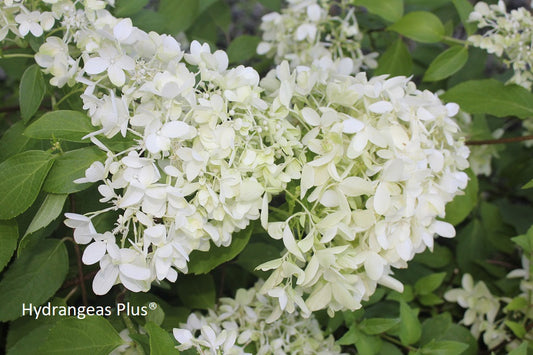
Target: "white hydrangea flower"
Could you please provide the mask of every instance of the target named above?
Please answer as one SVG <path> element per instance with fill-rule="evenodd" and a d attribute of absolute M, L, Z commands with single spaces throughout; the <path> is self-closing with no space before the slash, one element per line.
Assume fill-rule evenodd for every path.
<path fill-rule="evenodd" d="M 235 298 L 221 298 L 216 308 L 209 311 L 208 315 L 193 313 L 189 316 L 186 324 L 181 324 L 181 328 L 174 328 L 173 332 L 175 339 L 181 344 L 177 347 L 181 351 L 192 348 L 196 349 L 199 353 L 220 354 L 251 354 L 249 349 L 254 349 L 254 354 L 340 354 L 340 347 L 336 345 L 332 336 L 325 338 L 315 317 L 302 318 L 298 311 L 291 313 L 285 313 L 276 320 L 272 319 L 272 314 L 277 312 L 278 307 L 275 301 L 260 294 L 259 290 L 262 284 L 262 280 L 250 289 L 238 289 Z"/>
<path fill-rule="evenodd" d="M 25 36 L 29 33 L 36 37 L 40 37 L 44 32 L 49 30 L 53 27 L 55 20 L 53 16 L 50 12 L 44 12 L 42 13 L 38 11 L 25 11 L 27 12 L 20 13 L 15 17 L 15 21 L 19 24 L 18 30 L 21 36 Z"/>
<path fill-rule="evenodd" d="M 303 142 L 306 153 L 301 163 L 300 196 L 292 196 L 286 191 L 286 198 L 295 201 L 300 208 L 284 222 L 263 223 L 273 238 L 282 240 L 287 250 L 282 257 L 259 266 L 263 270 L 273 270 L 262 291 L 268 293 L 281 287 L 287 293 L 280 300 L 280 307 L 289 308 L 303 303 L 302 295 L 306 295 L 305 308 L 311 311 L 327 308 L 330 314 L 339 310 L 360 308 L 362 300 L 368 299 L 379 283 L 400 291 L 403 285 L 391 277 L 392 268 L 404 268 L 415 254 L 432 247 L 435 234 L 449 238 L 456 236 L 453 226 L 436 218 L 444 216 L 445 204 L 466 187 L 468 177 L 462 170 L 468 167 L 468 151 L 458 134 L 458 125 L 450 118 L 459 112 L 456 104 L 441 104 L 437 96 L 427 91 L 419 91 L 407 78 L 399 77 L 388 79 L 384 76 L 367 79 L 363 72 L 353 77 L 310 68 L 287 72 L 287 66 L 282 64 L 276 70 L 269 73 L 262 83 L 272 99 L 271 112 L 281 111 L 303 128 Z M 308 84 L 310 76 L 314 76 L 313 85 Z"/>
<path fill-rule="evenodd" d="M 269 116 L 256 70 L 242 66 L 228 70 L 228 56 L 222 51 L 212 52 L 208 45 L 192 41 L 190 53 L 182 52 L 178 43 L 167 35 L 148 34 L 132 26 L 131 21 L 116 19 L 103 8 L 105 1 L 86 2 L 84 12 L 59 3 L 51 5 L 54 15 L 66 28 L 64 37 L 49 36 L 36 55 L 37 63 L 52 76 L 51 84 L 58 86 L 76 83 L 84 85 L 83 102 L 96 131 L 87 136 L 109 155 L 105 163 L 96 162 L 89 167 L 84 178 L 76 179 L 78 183 L 97 182 L 101 202 L 109 204 L 109 208 L 84 215 L 68 214 L 66 224 L 74 229 L 75 241 L 87 245 L 83 259 L 86 264 L 99 263 L 100 269 L 92 285 L 97 294 L 106 294 L 114 284 L 121 283 L 132 291 L 147 291 L 153 281 L 176 280 L 179 272 L 186 272 L 190 253 L 194 250 L 208 250 L 211 242 L 217 246 L 229 246 L 234 232 L 246 227 L 250 221 L 260 217 L 260 211 L 273 195 L 282 191 L 290 180 L 298 176 L 296 150 L 301 147 L 299 130 L 281 116 Z M 111 138 L 118 134 L 126 137 L 128 133 L 136 137 L 131 146 L 123 152 L 113 153 L 95 137 L 99 133 Z M 117 224 L 111 231 L 96 231 L 91 221 L 94 216 L 119 210 Z"/>
<path fill-rule="evenodd" d="M 466 309 L 462 323 L 469 327 L 476 340 L 484 331 L 483 338 L 484 342 L 490 349 L 495 347 L 509 338 L 504 326 L 503 322 L 497 322 L 496 317 L 498 313 L 500 305 L 500 299 L 491 293 L 483 281 L 480 281 L 474 284 L 474 280 L 470 274 L 464 274 L 462 278 L 462 288 L 453 289 L 448 291 L 444 294 L 444 298 L 449 302 L 453 302 L 458 303 L 461 307 Z"/>
<path fill-rule="evenodd" d="M 469 20 L 473 22 L 477 22 L 478 28 L 486 30 L 483 35 L 473 35 L 468 38 L 469 42 L 476 46 L 486 50 L 488 53 L 492 53 L 499 57 L 503 57 L 504 64 L 513 69 L 514 73 L 508 82 L 518 84 L 530 90 L 533 82 L 533 74 L 531 70 L 533 63 L 532 39 L 533 17 L 529 11 L 523 7 L 507 12 L 504 1 L 500 0 L 497 4 L 489 5 L 484 2 L 480 2 L 476 3 L 474 10 L 470 15 Z"/>
<path fill-rule="evenodd" d="M 274 58 L 275 63 L 279 64 L 284 60 L 288 60 L 292 68 L 302 65 L 309 66 L 314 65 L 332 70 L 337 70 L 347 74 L 356 73 L 362 68 L 375 68 L 377 53 L 364 54 L 361 48 L 362 35 L 359 30 L 357 20 L 354 14 L 354 8 L 349 1 L 344 0 L 339 2 L 312 0 L 290 0 L 286 8 L 282 9 L 281 14 L 274 12 L 263 16 L 260 28 L 263 32 L 262 40 L 257 47 L 257 52 Z M 334 11 L 338 15 L 331 15 Z"/>

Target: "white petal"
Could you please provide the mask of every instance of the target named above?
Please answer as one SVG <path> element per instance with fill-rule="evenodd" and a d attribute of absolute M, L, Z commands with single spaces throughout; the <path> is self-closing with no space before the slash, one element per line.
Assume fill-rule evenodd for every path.
<path fill-rule="evenodd" d="M 120 265 L 119 266 L 120 272 L 126 276 L 135 280 L 145 280 L 149 279 L 150 275 L 150 271 L 148 268 L 131 264 L 122 264 Z"/>
<path fill-rule="evenodd" d="M 85 64 L 84 69 L 86 73 L 92 75 L 101 73 L 107 69 L 109 65 L 108 61 L 100 57 L 96 57 L 94 58 L 90 58 Z"/>
<path fill-rule="evenodd" d="M 339 199 L 337 195 L 336 191 L 330 189 L 323 192 L 322 196 L 321 196 L 319 201 L 323 206 L 332 208 L 333 207 L 339 206 Z"/>
<path fill-rule="evenodd" d="M 381 114 L 386 113 L 392 111 L 393 107 L 391 103 L 387 101 L 379 101 L 377 102 L 372 104 L 368 107 L 369 111 L 373 112 L 374 113 Z"/>
<path fill-rule="evenodd" d="M 125 84 L 125 74 L 121 67 L 117 65 L 110 65 L 108 69 L 108 76 L 110 80 L 115 86 L 120 87 Z"/>
<path fill-rule="evenodd" d="M 180 121 L 172 121 L 172 122 L 165 123 L 161 129 L 161 134 L 167 137 L 172 138 L 177 138 L 182 137 L 188 134 L 190 129 L 190 126 L 184 122 Z"/>
<path fill-rule="evenodd" d="M 339 185 L 339 190 L 344 194 L 348 196 L 359 196 L 364 194 L 368 195 L 372 193 L 374 190 L 372 182 L 366 180 L 362 178 L 354 176 L 352 176 L 343 180 Z"/>
<path fill-rule="evenodd" d="M 290 253 L 294 255 L 299 259 L 303 261 L 305 260 L 295 241 L 293 234 L 289 226 L 287 224 L 283 232 L 283 241 L 285 246 Z"/>
<path fill-rule="evenodd" d="M 93 285 L 92 283 L 93 290 L 96 295 L 105 295 L 111 288 L 115 283 L 117 279 L 118 275 L 118 268 L 114 267 L 115 266 L 111 266 L 100 270 L 95 276 L 93 280 Z"/>
<path fill-rule="evenodd" d="M 307 305 L 310 311 L 314 311 L 319 310 L 325 307 L 330 303 L 332 295 L 331 287 L 329 284 L 325 284 L 323 287 L 313 292 L 306 301 L 306 305 Z"/>
<path fill-rule="evenodd" d="M 350 118 L 343 121 L 343 132 L 347 134 L 352 134 L 361 131 L 364 127 L 364 123 L 354 118 Z"/>
<path fill-rule="evenodd" d="M 302 110 L 302 115 L 304 119 L 304 121 L 311 125 L 312 126 L 318 126 L 320 123 L 320 117 L 316 111 L 311 108 L 305 106 Z"/>
<path fill-rule="evenodd" d="M 88 245 L 83 254 L 82 260 L 85 265 L 91 265 L 99 261 L 105 255 L 106 251 L 106 243 L 98 241 L 95 241 L 95 242 L 89 245 Z"/>
<path fill-rule="evenodd" d="M 174 338 L 180 343 L 183 344 L 189 344 L 193 336 L 190 330 L 186 329 L 182 329 L 174 328 L 173 331 Z"/>
<path fill-rule="evenodd" d="M 317 4 L 313 4 L 307 7 L 307 14 L 309 19 L 314 22 L 318 21 L 320 18 L 321 9 Z"/>
<path fill-rule="evenodd" d="M 431 227 L 431 230 L 435 233 L 443 237 L 447 238 L 451 238 L 455 237 L 455 230 L 453 226 L 449 223 L 442 221 L 434 221 Z"/>
<path fill-rule="evenodd" d="M 367 274 L 371 279 L 376 281 L 382 277 L 384 270 L 385 260 L 381 256 L 376 253 L 369 251 L 364 263 L 365 270 Z"/>
<path fill-rule="evenodd" d="M 113 29 L 113 34 L 116 39 L 120 41 L 122 41 L 126 39 L 130 36 L 131 33 L 133 28 L 131 19 L 127 18 L 125 18 L 120 21 Z"/>
<path fill-rule="evenodd" d="M 455 103 L 449 103 L 445 105 L 445 106 L 447 110 L 448 116 L 451 117 L 455 116 L 459 111 L 459 105 Z"/>
<path fill-rule="evenodd" d="M 376 193 L 374 197 L 374 207 L 375 211 L 379 214 L 384 215 L 388 209 L 390 205 L 390 194 L 387 187 L 384 183 L 380 183 L 376 189 Z"/>

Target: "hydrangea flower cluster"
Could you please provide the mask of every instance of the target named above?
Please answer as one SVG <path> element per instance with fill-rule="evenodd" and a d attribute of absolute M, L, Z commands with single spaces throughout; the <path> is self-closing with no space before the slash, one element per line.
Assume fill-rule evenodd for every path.
<path fill-rule="evenodd" d="M 277 307 L 272 298 L 266 297 L 259 292 L 263 281 L 259 281 L 252 289 L 238 289 L 235 298 L 220 298 L 217 307 L 206 315 L 192 313 L 188 318 L 187 323 L 173 330 L 174 337 L 181 344 L 177 347 L 181 351 L 192 348 L 203 354 L 225 354 L 229 355 L 246 354 L 316 354 L 321 355 L 340 354 L 340 347 L 335 344 L 333 336 L 325 338 L 315 317 L 300 318 L 297 311 L 291 314 L 286 313 L 278 318 L 272 316 Z"/>
<path fill-rule="evenodd" d="M 74 2 L 63 0 L 52 4 L 52 12 L 64 31 L 63 37 L 49 36 L 36 54 L 36 61 L 52 76 L 51 85 L 60 86 L 80 83 L 84 85 L 83 102 L 93 125 L 98 128 L 89 138 L 108 153 L 105 162 L 95 162 L 77 182 L 99 182 L 100 201 L 112 205 L 107 209 L 84 215 L 68 213 L 65 223 L 74 229 L 74 237 L 77 243 L 88 245 L 83 255 L 84 264 L 100 263 L 100 270 L 92 281 L 95 294 L 106 294 L 117 281 L 133 291 L 147 291 L 155 280 L 176 281 L 178 271 L 186 273 L 188 257 L 193 250 L 209 250 L 211 241 L 217 246 L 229 246 L 233 232 L 245 228 L 251 220 L 259 218 L 259 210 L 275 194 L 283 190 L 287 182 L 301 175 L 298 161 L 291 157 L 294 147 L 300 147 L 299 131 L 282 117 L 267 117 L 268 104 L 260 97 L 259 76 L 255 70 L 241 66 L 228 70 L 228 57 L 224 51 L 211 52 L 208 45 L 193 42 L 188 53 L 182 51 L 178 42 L 170 36 L 144 32 L 133 26 L 130 19 L 117 19 L 102 7 L 77 9 Z M 118 153 L 112 152 L 98 139 L 97 134 L 112 138 L 118 135 L 133 136 L 130 148 Z M 91 221 L 96 215 L 120 211 L 114 230 L 97 232 Z M 26 7 L 17 4 L 23 13 Z"/>
<path fill-rule="evenodd" d="M 324 69 L 336 68 L 347 74 L 357 73 L 363 68 L 374 68 L 378 65 L 375 60 L 377 53 L 364 54 L 361 48 L 362 33 L 360 32 L 354 12 L 355 8 L 349 1 L 311 0 L 288 0 L 288 6 L 282 9 L 281 13 L 273 12 L 264 16 L 260 27 L 263 32 L 262 41 L 258 46 L 257 52 L 274 58 L 275 63 L 278 64 L 287 59 L 293 68 L 300 65 L 310 66 L 317 65 Z"/>
<path fill-rule="evenodd" d="M 444 298 L 449 302 L 453 302 L 458 303 L 461 307 L 466 309 L 462 323 L 470 327 L 471 332 L 477 340 L 483 331 L 483 339 L 485 343 L 489 348 L 493 348 L 508 338 L 503 322 L 496 322 L 496 317 L 498 314 L 500 306 L 500 299 L 491 293 L 483 281 L 480 281 L 474 284 L 474 280 L 470 274 L 464 274 L 462 278 L 462 288 L 453 289 L 446 292 Z"/>
<path fill-rule="evenodd" d="M 83 104 L 96 130 L 87 137 L 108 154 L 106 161 L 93 163 L 78 182 L 97 182 L 101 200 L 110 207 L 83 215 L 68 213 L 65 223 L 74 230 L 75 242 L 86 245 L 82 262 L 101 266 L 92 283 L 95 294 L 106 294 L 116 282 L 135 292 L 149 290 L 153 281 L 176 281 L 179 272 L 186 273 L 190 252 L 209 249 L 211 245 L 230 246 L 233 234 L 258 218 L 271 237 L 282 241 L 286 249 L 282 256 L 259 267 L 273 272 L 260 291 L 278 300 L 272 319 L 297 308 L 307 317 L 313 311 L 327 308 L 330 314 L 338 310 L 357 309 L 373 293 L 378 283 L 400 291 L 403 285 L 391 277 L 393 267 L 403 269 L 415 254 L 433 246 L 434 234 L 452 238 L 456 234 L 452 225 L 437 219 L 444 216 L 445 205 L 467 185 L 467 151 L 452 118 L 459 110 L 456 104 L 443 105 L 434 93 L 418 90 L 408 78 L 380 76 L 368 80 L 365 74 L 348 75 L 362 64 L 339 58 L 352 52 L 344 50 L 317 65 L 284 61 L 261 81 L 256 70 L 242 66 L 228 68 L 227 53 L 193 41 L 187 53 L 173 37 L 134 28 L 130 19 L 117 19 L 105 9 L 105 1 L 85 0 L 83 9 L 71 0 L 48 0 L 54 20 L 64 32 L 55 31 L 40 48 L 35 58 L 55 86 L 78 85 L 84 87 Z M 298 207 L 287 216 L 268 215 L 271 197 L 281 193 Z M 15 14 L 29 11 L 20 2 L 5 6 L 14 35 L 22 35 L 21 24 L 16 25 Z M 108 213 L 118 215 L 113 230 L 97 231 L 92 222 L 94 217 Z M 130 144 L 118 154 L 102 143 L 119 135 Z M 308 7 L 315 19 L 318 3 L 295 1 L 290 4 Z M 349 17 L 334 20 L 345 26 L 356 24 Z"/>
<path fill-rule="evenodd" d="M 270 110 L 303 126 L 305 157 L 297 196 L 286 194 L 300 208 L 285 220 L 265 223 L 265 227 L 272 238 L 282 240 L 287 250 L 282 257 L 258 266 L 263 270 L 274 270 L 261 290 L 279 299 L 280 307 L 291 312 L 296 304 L 305 313 L 327 308 L 329 313 L 344 309 L 354 310 L 361 306 L 360 301 L 368 298 L 379 284 L 401 291 L 403 285 L 391 277 L 392 267 L 404 269 L 415 254 L 432 247 L 435 234 L 450 238 L 455 236 L 454 226 L 436 218 L 444 216 L 446 203 L 467 185 L 467 176 L 462 170 L 468 167 L 468 148 L 458 138 L 458 126 L 451 118 L 459 112 L 456 104 L 444 104 L 431 92 L 417 90 L 413 82 L 404 77 L 389 78 L 382 76 L 367 79 L 365 73 L 350 76 L 301 67 L 291 72 L 287 64 L 283 64 L 263 78 L 262 85 L 273 99 Z"/>
<path fill-rule="evenodd" d="M 518 84 L 530 90 L 533 82 L 533 74 L 531 70 L 533 66 L 533 52 L 532 48 L 533 44 L 532 40 L 533 36 L 533 16 L 526 9 L 522 7 L 507 12 L 504 1 L 500 0 L 497 5 L 489 5 L 484 2 L 478 2 L 469 17 L 470 21 L 477 22 L 478 28 L 486 30 L 483 35 L 473 35 L 468 38 L 469 42 L 499 57 L 504 57 L 503 62 L 509 67 L 513 69 L 514 73 L 508 82 Z"/>

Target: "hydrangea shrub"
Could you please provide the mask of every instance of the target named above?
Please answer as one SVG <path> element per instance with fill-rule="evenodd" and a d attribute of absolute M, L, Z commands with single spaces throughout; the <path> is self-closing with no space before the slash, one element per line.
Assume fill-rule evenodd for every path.
<path fill-rule="evenodd" d="M 0 311 L 6 352 L 10 354 L 71 352 L 82 347 L 92 354 L 151 353 L 269 354 L 416 353 L 474 354 L 480 351 L 526 354 L 532 337 L 530 266 L 533 248 L 532 231 L 530 120 L 533 115 L 530 69 L 529 7 L 461 0 L 432 2 L 406 0 L 354 1 L 308 0 L 229 2 L 223 1 L 65 0 L 5 1 L 0 2 L 0 67 L 4 72 L 0 160 L 0 228 L 1 248 Z"/>

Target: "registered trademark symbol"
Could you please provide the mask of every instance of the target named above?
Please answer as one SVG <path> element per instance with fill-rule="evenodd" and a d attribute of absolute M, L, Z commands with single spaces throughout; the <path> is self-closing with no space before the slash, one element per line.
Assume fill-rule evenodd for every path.
<path fill-rule="evenodd" d="M 155 310 L 157 307 L 158 306 L 156 302 L 150 302 L 149 305 L 148 304 L 150 310 Z"/>

